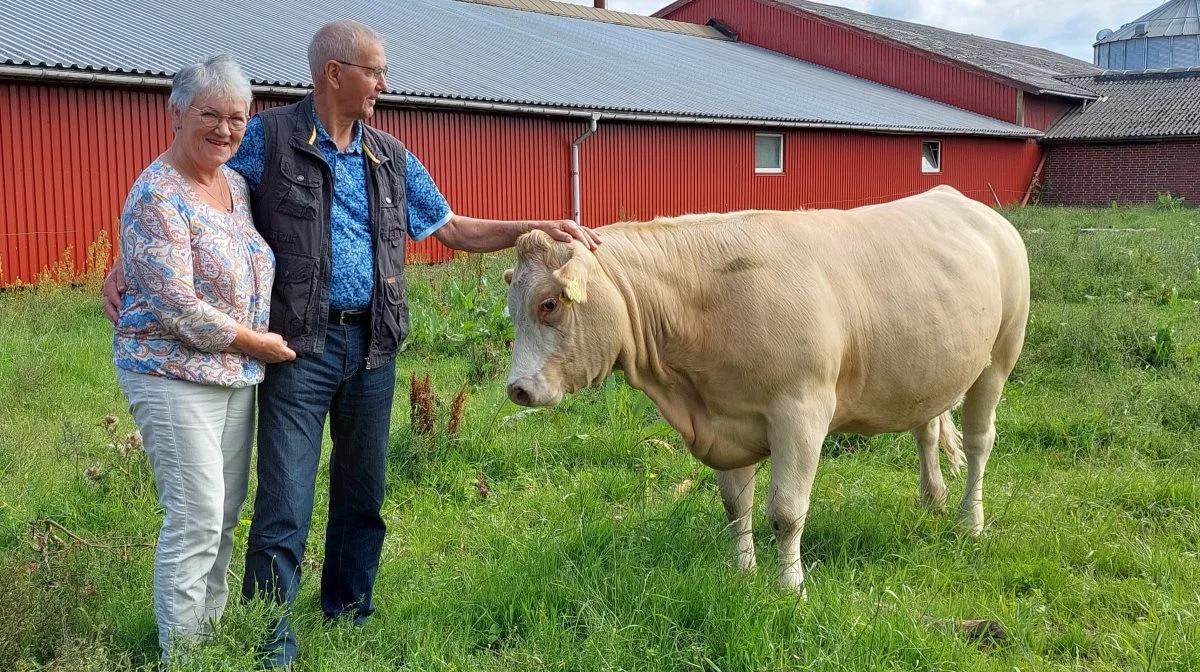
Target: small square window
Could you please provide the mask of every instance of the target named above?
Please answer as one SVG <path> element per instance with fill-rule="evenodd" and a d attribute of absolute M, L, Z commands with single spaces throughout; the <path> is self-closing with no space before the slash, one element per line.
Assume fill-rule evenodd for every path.
<path fill-rule="evenodd" d="M 783 172 L 783 134 L 763 134 L 755 134 L 755 173 L 773 173 L 777 174 Z"/>
<path fill-rule="evenodd" d="M 922 143 L 922 148 L 921 169 L 923 173 L 937 173 L 941 172 L 941 147 L 940 142 L 934 141 L 927 141 Z"/>

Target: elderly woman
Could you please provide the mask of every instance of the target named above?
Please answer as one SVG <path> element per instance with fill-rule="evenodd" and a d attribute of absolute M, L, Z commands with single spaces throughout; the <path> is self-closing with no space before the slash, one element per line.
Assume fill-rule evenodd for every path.
<path fill-rule="evenodd" d="M 246 493 L 254 425 L 255 385 L 263 379 L 264 362 L 288 361 L 296 357 L 280 336 L 267 332 L 270 293 L 274 271 L 273 254 L 252 224 L 245 179 L 223 165 L 239 147 L 248 121 L 251 92 L 248 80 L 232 58 L 220 56 L 181 69 L 174 78 L 167 108 L 175 135 L 170 147 L 144 170 L 130 190 L 120 221 L 121 254 L 118 269 L 127 284 L 115 333 L 114 354 L 117 376 L 145 442 L 165 518 L 157 543 L 153 582 L 155 611 L 164 662 L 175 639 L 196 641 L 204 636 L 222 613 L 227 599 L 226 571 L 231 557 L 234 533 Z"/>

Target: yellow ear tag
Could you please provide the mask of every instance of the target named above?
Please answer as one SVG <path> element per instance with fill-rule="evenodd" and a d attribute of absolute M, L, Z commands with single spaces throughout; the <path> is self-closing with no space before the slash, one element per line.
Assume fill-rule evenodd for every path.
<path fill-rule="evenodd" d="M 565 298 L 570 302 L 578 302 L 582 300 L 583 292 L 578 279 L 572 278 L 567 284 L 564 293 Z"/>

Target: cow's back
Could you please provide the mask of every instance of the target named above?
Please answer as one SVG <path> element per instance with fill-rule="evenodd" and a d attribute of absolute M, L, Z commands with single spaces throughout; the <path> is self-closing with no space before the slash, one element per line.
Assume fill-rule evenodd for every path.
<path fill-rule="evenodd" d="M 679 218 L 666 222 L 608 227 L 599 257 L 635 255 L 636 263 L 604 264 L 628 286 L 650 288 L 671 329 L 662 345 L 664 359 L 687 380 L 670 382 L 656 392 L 693 398 L 667 400 L 691 406 L 689 413 L 710 427 L 695 427 L 696 440 L 717 446 L 737 441 L 765 453 L 765 434 L 757 423 L 774 401 L 823 385 L 837 390 L 837 411 L 830 431 L 878 432 L 908 430 L 946 410 L 963 394 L 990 359 L 1001 331 L 1024 325 L 1028 310 L 1028 269 L 1024 245 L 1014 228 L 996 212 L 946 187 L 898 201 L 846 211 L 749 212 Z"/>
<path fill-rule="evenodd" d="M 821 263 L 837 299 L 843 350 L 838 377 L 838 409 L 833 430 L 875 432 L 909 429 L 936 416 L 958 400 L 992 358 L 995 345 L 1005 331 L 1017 330 L 1023 335 L 1029 304 L 1028 265 L 1024 243 L 1010 223 L 992 209 L 947 187 L 892 203 L 852 210 L 830 228 L 828 254 Z M 849 250 L 853 263 L 839 264 L 835 257 L 839 251 Z"/>

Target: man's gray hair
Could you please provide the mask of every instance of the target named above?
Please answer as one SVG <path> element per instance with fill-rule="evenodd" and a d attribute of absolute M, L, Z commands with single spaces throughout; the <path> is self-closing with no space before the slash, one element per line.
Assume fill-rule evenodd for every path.
<path fill-rule="evenodd" d="M 223 99 L 244 102 L 248 108 L 253 97 L 250 82 L 237 62 L 230 55 L 220 54 L 209 58 L 202 62 L 189 65 L 181 69 L 174 75 L 168 105 L 180 111 L 185 111 L 201 93 Z"/>
<path fill-rule="evenodd" d="M 383 38 L 378 32 L 365 24 L 351 20 L 338 20 L 323 25 L 312 38 L 308 50 L 308 60 L 312 79 L 314 86 L 322 75 L 325 66 L 330 60 L 351 61 L 356 58 L 363 47 L 374 44 L 383 44 Z"/>

